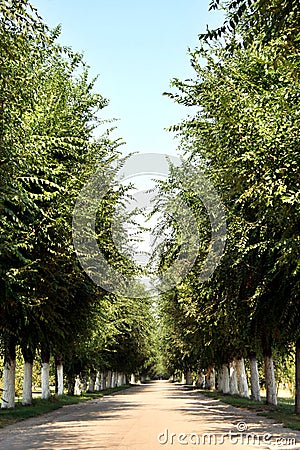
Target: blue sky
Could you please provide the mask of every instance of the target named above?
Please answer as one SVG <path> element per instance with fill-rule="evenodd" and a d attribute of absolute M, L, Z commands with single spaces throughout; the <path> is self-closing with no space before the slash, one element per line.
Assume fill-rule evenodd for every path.
<path fill-rule="evenodd" d="M 100 74 L 95 89 L 109 99 L 110 103 L 103 113 L 103 118 L 114 118 L 121 119 L 115 124 L 118 128 L 114 136 L 123 138 L 126 144 L 123 148 L 124 153 L 136 151 L 176 154 L 176 141 L 171 133 L 165 132 L 164 128 L 178 122 L 189 113 L 189 109 L 175 104 L 168 98 L 161 95 L 165 91 L 169 91 L 170 79 L 174 77 L 185 79 L 193 76 L 187 52 L 188 47 L 194 48 L 197 44 L 197 35 L 206 30 L 206 23 L 212 28 L 222 23 L 222 14 L 215 11 L 208 12 L 209 0 L 56 0 L 31 0 L 47 24 L 52 27 L 62 24 L 61 42 L 84 54 L 86 62 L 90 65 L 92 76 Z"/>

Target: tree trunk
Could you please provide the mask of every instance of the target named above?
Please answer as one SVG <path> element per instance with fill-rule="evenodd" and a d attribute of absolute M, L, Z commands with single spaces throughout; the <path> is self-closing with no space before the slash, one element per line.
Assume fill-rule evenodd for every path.
<path fill-rule="evenodd" d="M 274 366 L 271 347 L 269 349 L 264 351 L 263 357 L 264 361 L 264 369 L 266 388 L 266 403 L 272 405 L 277 405 L 276 383 L 275 378 L 274 370 Z"/>
<path fill-rule="evenodd" d="M 64 394 L 64 387 L 63 372 L 63 368 L 62 357 L 60 356 L 56 358 L 56 365 L 57 383 L 57 393 L 59 396 Z"/>
<path fill-rule="evenodd" d="M 296 342 L 296 347 L 295 366 L 295 378 L 296 376 L 295 383 L 295 412 L 296 414 L 300 414 L 300 337 Z"/>
<path fill-rule="evenodd" d="M 230 367 L 229 371 L 230 375 L 229 382 L 230 394 L 233 395 L 238 395 L 239 393 L 238 386 L 237 373 L 236 368 L 236 364 L 235 360 L 234 360 L 230 362 Z"/>
<path fill-rule="evenodd" d="M 112 386 L 114 389 L 117 385 L 117 377 L 118 373 L 117 372 L 113 372 L 113 381 Z"/>
<path fill-rule="evenodd" d="M 7 354 L 5 355 L 3 373 L 3 391 L 1 404 L 1 408 L 6 409 L 15 407 L 15 381 L 16 359 L 15 347 L 14 343 L 10 342 L 7 350 Z"/>
<path fill-rule="evenodd" d="M 95 383 L 95 391 L 98 391 L 96 392 L 100 391 L 101 387 L 101 375 L 99 371 L 97 371 Z"/>
<path fill-rule="evenodd" d="M 188 385 L 191 385 L 192 383 L 191 370 L 189 369 L 187 369 L 185 377 L 186 381 L 187 386 Z"/>
<path fill-rule="evenodd" d="M 46 400 L 50 398 L 50 383 L 49 368 L 50 352 L 48 351 L 42 350 L 41 356 L 42 360 L 41 380 L 42 394 L 42 399 Z"/>
<path fill-rule="evenodd" d="M 258 368 L 256 353 L 254 352 L 250 352 L 249 355 L 250 374 L 251 388 L 251 397 L 252 399 L 257 401 L 261 401 L 260 390 L 260 386 Z"/>
<path fill-rule="evenodd" d="M 22 405 L 31 405 L 32 403 L 32 370 L 33 366 L 34 354 L 35 352 L 30 348 L 24 347 L 26 348 L 22 348 L 22 352 L 24 360 L 24 371 L 23 378 L 22 401 Z"/>
<path fill-rule="evenodd" d="M 75 379 L 73 375 L 72 373 L 72 375 L 68 375 L 67 380 L 68 391 L 68 395 L 72 396 L 76 394 L 74 393 L 75 389 Z"/>
<path fill-rule="evenodd" d="M 113 370 L 111 378 L 111 388 L 114 388 L 115 386 L 115 373 Z"/>
<path fill-rule="evenodd" d="M 102 372 L 101 373 L 101 390 L 105 390 L 107 387 L 106 378 L 107 380 L 107 373 L 108 372 L 104 371 Z"/>
<path fill-rule="evenodd" d="M 50 386 L 49 363 L 47 362 L 43 362 L 42 365 L 41 375 L 42 393 L 42 399 L 46 399 L 45 400 L 50 398 Z"/>
<path fill-rule="evenodd" d="M 208 379 L 200 370 L 197 375 L 197 383 L 196 383 L 199 387 L 204 389 L 206 386 L 206 382 Z"/>
<path fill-rule="evenodd" d="M 112 386 L 112 373 L 109 369 L 107 373 L 107 387 L 109 390 Z"/>
<path fill-rule="evenodd" d="M 82 395 L 82 391 L 81 386 L 80 376 L 78 376 L 80 375 L 76 376 L 75 381 L 74 391 L 74 395 L 80 395 L 78 396 Z"/>
<path fill-rule="evenodd" d="M 95 390 L 96 374 L 96 372 L 92 371 L 91 370 L 90 376 L 88 390 L 88 392 L 93 393 Z"/>
<path fill-rule="evenodd" d="M 118 373 L 117 384 L 118 388 L 119 387 L 123 385 L 123 373 Z"/>
<path fill-rule="evenodd" d="M 223 364 L 222 367 L 219 372 L 219 391 L 220 391 L 226 394 L 227 393 L 229 393 L 229 373 L 228 366 L 225 364 Z"/>
<path fill-rule="evenodd" d="M 215 378 L 215 371 L 213 367 L 209 367 L 208 370 L 208 382 L 209 386 L 208 387 L 211 391 L 215 390 L 216 385 Z"/>
<path fill-rule="evenodd" d="M 222 370 L 224 369 L 220 368 L 218 369 L 217 378 L 217 387 L 219 392 L 223 392 L 223 374 Z"/>
<path fill-rule="evenodd" d="M 223 372 L 224 380 L 223 389 L 223 393 L 229 393 L 229 372 L 227 364 L 223 364 Z"/>
<path fill-rule="evenodd" d="M 32 362 L 24 361 L 24 371 L 23 380 L 22 401 L 22 405 L 31 405 L 32 403 L 32 369 L 33 365 Z"/>
<path fill-rule="evenodd" d="M 136 380 L 135 382 L 135 376 L 136 375 L 132 374 L 131 373 L 130 384 L 135 384 Z"/>
<path fill-rule="evenodd" d="M 82 392 L 86 392 L 87 390 L 87 377 L 85 372 L 82 376 L 81 386 Z"/>
<path fill-rule="evenodd" d="M 235 360 L 237 376 L 238 388 L 239 394 L 240 396 L 245 398 L 249 398 L 249 394 L 248 383 L 245 368 L 244 358 L 235 359 Z"/>

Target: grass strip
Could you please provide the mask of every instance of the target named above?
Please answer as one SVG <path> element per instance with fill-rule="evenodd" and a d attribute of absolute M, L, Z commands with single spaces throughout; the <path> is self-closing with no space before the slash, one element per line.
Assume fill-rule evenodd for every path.
<path fill-rule="evenodd" d="M 250 410 L 256 412 L 258 415 L 273 419 L 280 423 L 285 427 L 295 430 L 300 430 L 300 415 L 296 415 L 294 411 L 294 399 L 290 398 L 278 397 L 278 406 L 266 405 L 264 396 L 262 397 L 262 401 L 260 402 L 237 396 L 228 394 L 224 394 L 214 391 L 209 391 L 201 389 L 196 389 L 207 397 L 220 400 L 224 403 L 240 408 Z"/>
<path fill-rule="evenodd" d="M 40 398 L 34 398 L 31 406 L 23 406 L 21 402 L 17 402 L 15 408 L 11 409 L 0 409 L 0 428 L 10 425 L 29 418 L 38 416 L 60 408 L 67 405 L 77 404 L 86 401 L 103 397 L 103 396 L 130 388 L 130 384 L 125 386 L 113 388 L 93 393 L 85 393 L 80 396 L 71 396 L 65 395 L 58 397 L 54 395 L 47 400 L 43 400 Z"/>

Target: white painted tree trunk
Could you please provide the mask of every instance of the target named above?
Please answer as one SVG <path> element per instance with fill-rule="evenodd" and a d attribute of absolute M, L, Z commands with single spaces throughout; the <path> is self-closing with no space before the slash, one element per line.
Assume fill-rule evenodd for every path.
<path fill-rule="evenodd" d="M 93 371 L 90 375 L 88 390 L 88 391 L 92 393 L 93 392 L 95 391 L 95 386 L 96 376 L 94 372 Z"/>
<path fill-rule="evenodd" d="M 258 368 L 257 360 L 256 355 L 255 353 L 251 353 L 249 356 L 250 373 L 251 389 L 251 397 L 252 399 L 257 401 L 261 401 L 260 390 L 260 386 Z"/>
<path fill-rule="evenodd" d="M 79 395 L 79 397 L 82 393 L 80 377 L 78 376 L 76 376 L 75 381 L 74 391 L 74 395 Z"/>
<path fill-rule="evenodd" d="M 135 384 L 136 383 L 135 376 L 134 374 L 131 374 L 130 380 L 130 384 Z"/>
<path fill-rule="evenodd" d="M 185 376 L 184 372 L 182 372 L 181 383 L 181 384 L 185 384 Z"/>
<path fill-rule="evenodd" d="M 56 365 L 57 375 L 57 394 L 59 395 L 63 395 L 64 393 L 63 375 L 63 366 L 62 362 L 61 362 Z"/>
<path fill-rule="evenodd" d="M 112 386 L 112 372 L 109 370 L 107 374 L 107 387 L 109 390 Z"/>
<path fill-rule="evenodd" d="M 118 373 L 117 380 L 117 386 L 119 387 L 123 385 L 123 373 Z"/>
<path fill-rule="evenodd" d="M 245 369 L 245 365 L 244 358 L 238 358 L 240 359 L 235 359 L 236 369 L 237 374 L 238 388 L 239 394 L 240 396 L 245 398 L 249 398 L 249 393 L 247 377 Z"/>
<path fill-rule="evenodd" d="M 239 394 L 237 376 L 236 365 L 235 360 L 234 360 L 230 362 L 230 370 L 229 368 L 230 378 L 229 382 L 230 394 L 233 395 L 237 395 Z"/>
<path fill-rule="evenodd" d="M 106 381 L 107 375 L 106 371 L 102 371 L 104 372 L 101 372 L 101 390 L 105 390 L 107 388 L 107 384 Z"/>
<path fill-rule="evenodd" d="M 221 367 L 218 371 L 217 380 L 218 391 L 221 392 L 223 392 L 223 372 Z"/>
<path fill-rule="evenodd" d="M 50 384 L 49 367 L 49 363 L 45 362 L 43 362 L 42 365 L 41 375 L 42 395 L 42 399 L 49 399 L 50 397 Z"/>
<path fill-rule="evenodd" d="M 42 345 L 41 354 L 42 363 L 41 374 L 42 399 L 46 400 L 50 398 L 51 393 L 50 392 L 50 363 L 49 365 L 50 357 L 50 352 L 49 348 Z"/>
<path fill-rule="evenodd" d="M 111 388 L 114 388 L 115 386 L 115 373 L 113 370 L 112 374 L 111 383 Z"/>
<path fill-rule="evenodd" d="M 84 374 L 81 381 L 81 386 L 82 392 L 86 392 L 87 390 L 87 379 L 86 374 Z"/>
<path fill-rule="evenodd" d="M 127 377 L 125 373 L 123 375 L 123 380 L 122 384 L 124 387 L 127 383 Z"/>
<path fill-rule="evenodd" d="M 220 381 L 219 390 L 224 393 L 229 393 L 229 373 L 228 366 L 225 364 L 223 364 L 219 375 L 221 379 Z"/>
<path fill-rule="evenodd" d="M 23 386 L 22 395 L 22 405 L 31 405 L 32 401 L 32 368 L 33 366 L 31 362 L 25 361 L 24 364 Z"/>
<path fill-rule="evenodd" d="M 95 386 L 95 391 L 100 391 L 101 387 L 101 375 L 99 371 L 98 371 L 96 375 Z"/>
<path fill-rule="evenodd" d="M 229 393 L 229 370 L 227 364 L 225 364 L 223 365 L 224 381 L 224 388 L 223 393 Z"/>
<path fill-rule="evenodd" d="M 215 375 L 215 371 L 213 367 L 210 367 L 208 370 L 209 374 L 208 377 L 209 385 L 209 389 L 211 390 L 215 390 L 216 384 Z"/>
<path fill-rule="evenodd" d="M 4 363 L 3 374 L 3 391 L 1 404 L 1 408 L 5 409 L 10 408 L 15 408 L 15 381 L 16 359 L 9 359 Z"/>
<path fill-rule="evenodd" d="M 270 356 L 264 356 L 264 368 L 266 387 L 266 400 L 267 404 L 273 405 L 277 405 L 277 401 L 276 386 L 274 368 L 273 358 L 271 354 Z"/>

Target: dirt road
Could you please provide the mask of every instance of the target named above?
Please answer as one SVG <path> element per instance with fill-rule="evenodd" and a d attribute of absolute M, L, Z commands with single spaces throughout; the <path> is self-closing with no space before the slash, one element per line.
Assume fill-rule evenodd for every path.
<path fill-rule="evenodd" d="M 248 448 L 267 449 L 300 449 L 300 432 L 295 432 L 284 428 L 270 420 L 257 416 L 253 413 L 223 404 L 216 400 L 206 398 L 200 394 L 166 382 L 158 382 L 137 386 L 110 396 L 63 408 L 47 414 L 0 430 L 0 450 L 55 449 L 67 450 L 72 449 L 139 450 L 212 448 L 244 450 Z"/>

